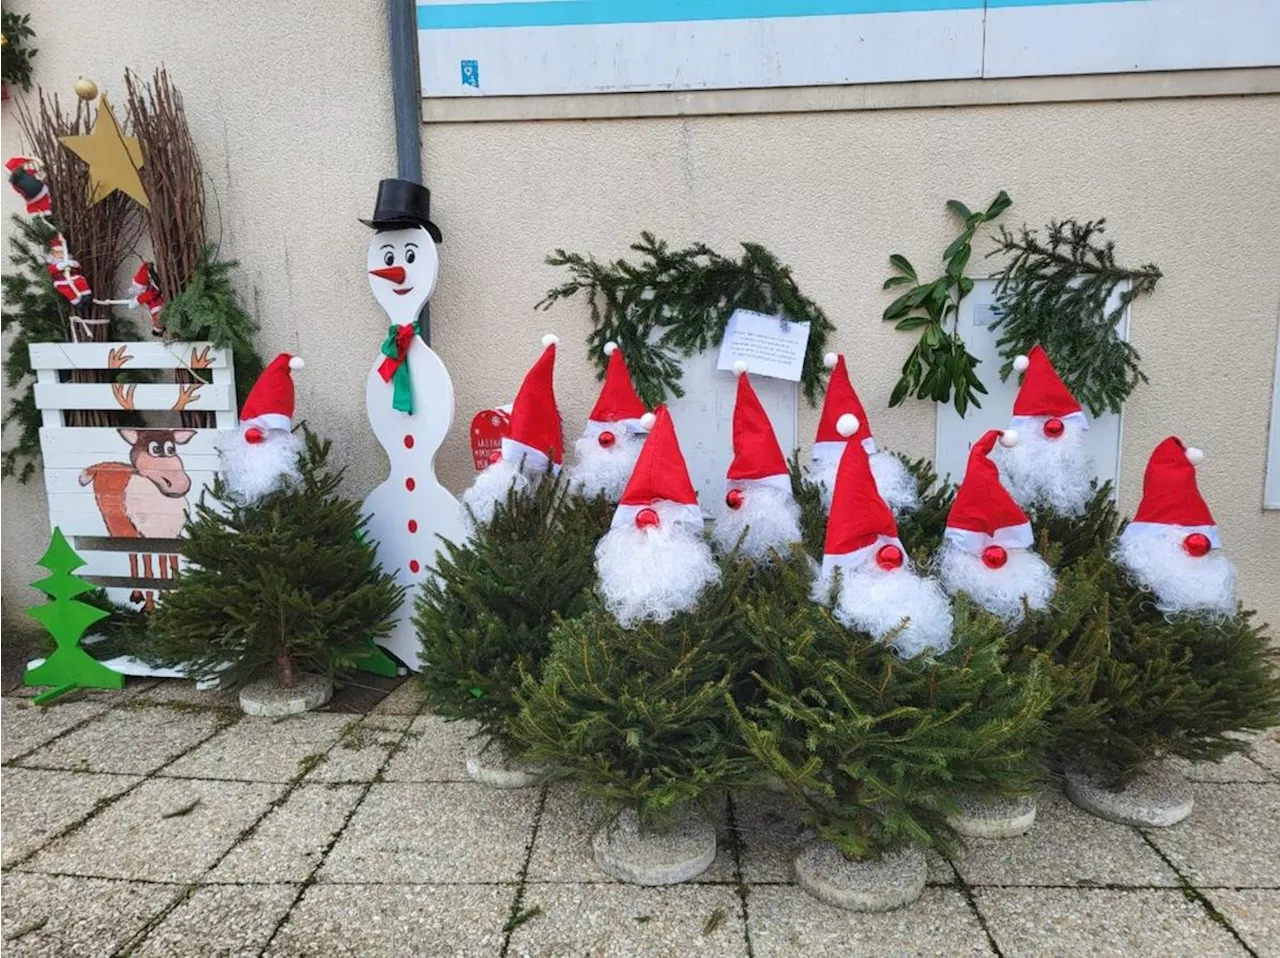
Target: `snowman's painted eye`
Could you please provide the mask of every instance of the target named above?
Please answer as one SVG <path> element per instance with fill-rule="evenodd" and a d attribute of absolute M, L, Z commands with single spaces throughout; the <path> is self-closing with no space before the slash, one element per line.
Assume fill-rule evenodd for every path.
<path fill-rule="evenodd" d="M 405 253 L 405 259 L 406 263 L 412 264 L 416 258 L 415 252 L 412 248 L 408 248 Z"/>
<path fill-rule="evenodd" d="M 384 253 L 383 260 L 385 265 L 389 267 L 393 265 L 395 260 L 395 256 L 393 251 L 388 250 L 388 251 Z"/>

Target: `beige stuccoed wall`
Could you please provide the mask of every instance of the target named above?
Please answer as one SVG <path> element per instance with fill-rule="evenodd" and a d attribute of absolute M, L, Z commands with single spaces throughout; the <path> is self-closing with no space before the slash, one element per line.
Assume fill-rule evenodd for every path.
<path fill-rule="evenodd" d="M 1106 215 L 1126 261 L 1155 260 L 1166 274 L 1157 293 L 1136 305 L 1131 333 L 1151 380 L 1126 407 L 1122 505 L 1131 512 L 1148 450 L 1171 431 L 1207 449 L 1200 482 L 1242 571 L 1241 595 L 1280 622 L 1280 514 L 1260 511 L 1280 293 L 1280 171 L 1280 96 L 1253 96 L 754 116 L 430 125 L 423 128 L 423 158 L 445 244 L 432 317 L 434 343 L 453 374 L 459 407 L 453 437 L 438 459 L 441 476 L 456 490 L 470 478 L 465 423 L 476 409 L 509 400 L 548 328 L 565 340 L 556 381 L 568 432 L 577 432 L 597 391 L 583 345 L 589 321 L 584 307 L 531 308 L 559 275 L 541 262 L 553 247 L 619 256 L 643 228 L 680 243 L 699 239 L 728 252 L 739 239 L 762 242 L 792 266 L 799 283 L 830 313 L 879 437 L 895 449 L 926 456 L 934 447 L 934 410 L 928 403 L 882 408 L 911 340 L 879 322 L 887 255 L 902 250 L 918 264 L 935 260 L 954 232 L 942 205 L 951 196 L 976 205 L 1006 188 L 1016 201 L 1005 222 L 1040 224 L 1052 217 Z M 183 91 L 221 212 L 224 249 L 242 260 L 245 293 L 260 313 L 266 350 L 296 350 L 309 361 L 299 380 L 299 411 L 337 442 L 354 494 L 382 479 L 383 458 L 364 428 L 363 384 L 385 322 L 362 278 L 367 233 L 355 219 L 370 212 L 376 180 L 395 171 L 382 0 L 359 0 L 327 12 L 323 5 L 277 4 L 252 15 L 240 6 L 151 2 L 144 30 L 132 4 L 66 4 L 33 18 L 41 37 L 39 81 L 65 91 L 80 72 L 117 91 L 120 68 L 165 62 Z M 47 535 L 40 491 L 4 484 L 3 589 L 9 615 Z M 15 127 L 6 106 L 3 135 L 9 152 Z M 800 430 L 811 433 L 815 415 L 805 411 Z"/>

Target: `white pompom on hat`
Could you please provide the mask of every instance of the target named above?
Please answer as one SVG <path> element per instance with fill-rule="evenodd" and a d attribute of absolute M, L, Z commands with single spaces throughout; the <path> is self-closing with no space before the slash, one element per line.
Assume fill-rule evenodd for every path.
<path fill-rule="evenodd" d="M 617 343 L 614 341 L 609 341 L 604 344 L 602 350 L 605 356 L 610 356 L 619 348 Z"/>
<path fill-rule="evenodd" d="M 546 333 L 541 340 L 541 344 L 545 347 L 555 345 L 559 343 L 559 337 L 553 333 Z"/>
<path fill-rule="evenodd" d="M 1016 430 L 1012 429 L 1006 429 L 1000 432 L 999 441 L 1000 445 L 1006 448 L 1012 448 L 1017 446 L 1019 441 L 1019 436 Z"/>
<path fill-rule="evenodd" d="M 838 417 L 836 424 L 836 429 L 839 434 L 846 438 L 853 436 L 859 430 L 860 422 L 858 417 L 851 413 L 844 413 Z"/>
<path fill-rule="evenodd" d="M 833 369 L 836 365 L 839 359 L 839 355 L 834 352 L 829 352 L 824 355 L 823 362 L 824 368 Z"/>
<path fill-rule="evenodd" d="M 1019 354 L 1014 359 L 1012 365 L 1014 370 L 1019 373 L 1025 372 L 1030 367 L 1030 360 L 1028 356 L 1024 354 Z"/>

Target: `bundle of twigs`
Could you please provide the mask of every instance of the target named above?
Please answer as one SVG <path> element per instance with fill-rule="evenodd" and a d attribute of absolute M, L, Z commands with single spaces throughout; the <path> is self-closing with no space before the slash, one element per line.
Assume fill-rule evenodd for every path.
<path fill-rule="evenodd" d="M 182 99 L 164 68 L 158 68 L 149 83 L 131 71 L 126 72 L 127 102 L 133 133 L 137 139 L 144 161 L 139 173 L 150 203 L 148 218 L 154 253 L 155 282 L 168 302 L 186 289 L 202 260 L 205 244 L 205 201 L 203 172 L 199 155 L 186 120 Z M 194 427 L 213 427 L 215 418 L 209 412 L 182 412 L 183 425 Z M 188 384 L 198 381 L 190 372 L 178 370 L 176 381 Z"/>
<path fill-rule="evenodd" d="M 80 264 L 83 275 L 93 291 L 95 299 L 112 299 L 118 270 L 138 242 L 144 224 L 139 205 L 119 191 L 92 205 L 88 165 L 59 141 L 61 136 L 90 134 L 95 116 L 90 104 L 78 100 L 74 112 L 64 112 L 57 96 L 40 91 L 35 111 L 24 103 L 20 108 L 20 122 L 33 156 L 39 158 L 52 202 L 52 222 L 65 238 L 71 254 Z M 106 320 L 85 325 L 74 324 L 68 316 L 65 340 L 109 342 L 117 338 L 110 306 L 89 302 L 75 310 L 85 320 Z M 68 426 L 118 426 L 119 414 L 113 411 L 73 410 L 67 412 Z M 93 371 L 76 371 L 70 376 L 73 382 L 108 382 L 112 374 Z"/>
<path fill-rule="evenodd" d="M 93 126 L 94 112 L 90 104 L 77 100 L 74 113 L 64 113 L 58 97 L 41 90 L 35 112 L 24 104 L 20 108 L 20 122 L 33 155 L 39 158 L 51 196 L 53 224 L 61 231 L 97 299 L 109 299 L 113 295 L 117 274 L 126 257 L 135 249 L 144 225 L 141 207 L 119 191 L 90 206 L 90 184 L 88 166 L 59 141 L 61 136 L 89 134 Z M 77 310 L 85 318 L 109 321 L 76 331 L 79 340 L 108 341 L 115 339 L 110 306 L 88 303 Z M 68 322 L 67 340 L 74 338 Z"/>

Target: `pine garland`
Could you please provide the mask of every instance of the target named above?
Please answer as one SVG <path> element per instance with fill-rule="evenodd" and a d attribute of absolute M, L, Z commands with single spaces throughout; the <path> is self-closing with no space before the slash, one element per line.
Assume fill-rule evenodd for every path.
<path fill-rule="evenodd" d="M 1000 333 L 996 346 L 1005 361 L 1000 370 L 1001 380 L 1008 380 L 1014 358 L 1039 344 L 1047 351 L 1063 381 L 1095 417 L 1106 411 L 1117 413 L 1134 389 L 1146 379 L 1139 366 L 1139 353 L 1115 331 L 1128 305 L 1141 294 L 1152 292 L 1163 273 L 1151 262 L 1133 270 L 1116 263 L 1114 241 L 1103 241 L 1106 219 L 1080 223 L 1070 219 L 1050 222 L 1044 239 L 1024 226 L 1015 234 L 1001 226 L 998 248 L 990 255 L 1007 255 L 1012 257 L 996 275 L 995 302 L 997 315 L 991 326 Z M 1114 307 L 1107 309 L 1109 299 L 1123 283 Z"/>
<path fill-rule="evenodd" d="M 593 330 L 587 341 L 602 380 L 608 363 L 603 348 L 606 342 L 616 341 L 623 350 L 638 395 L 651 408 L 672 396 L 682 396 L 680 358 L 720 345 L 729 316 L 738 308 L 784 317 L 785 321 L 811 324 L 801 377 L 804 395 L 811 406 L 819 403 L 827 371 L 822 362 L 828 338 L 835 328 L 816 302 L 803 295 L 787 267 L 761 245 L 744 242 L 741 260 L 725 257 L 700 242 L 676 251 L 647 231 L 630 248 L 641 257 L 636 265 L 622 259 L 604 265 L 593 257 L 558 249 L 546 260 L 549 265 L 566 267 L 573 278 L 549 291 L 537 305 L 541 310 L 582 293 L 589 301 Z"/>

